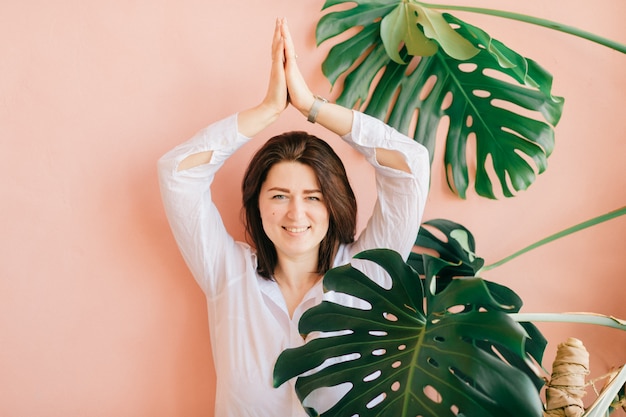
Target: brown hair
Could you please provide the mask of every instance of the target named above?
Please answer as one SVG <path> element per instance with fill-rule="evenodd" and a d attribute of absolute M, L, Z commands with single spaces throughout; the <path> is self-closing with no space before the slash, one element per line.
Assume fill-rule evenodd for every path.
<path fill-rule="evenodd" d="M 350 243 L 355 240 L 357 204 L 353 191 L 349 183 L 343 163 L 331 147 L 324 141 L 303 131 L 294 131 L 281 134 L 270 139 L 255 153 L 244 175 L 242 186 L 244 223 L 247 235 L 256 249 L 258 260 L 257 272 L 265 278 L 270 280 L 277 262 L 277 255 L 274 245 L 264 231 L 259 210 L 259 193 L 269 171 L 275 163 L 286 161 L 299 162 L 312 168 L 317 176 L 329 215 L 329 230 L 320 244 L 317 273 L 324 273 L 331 268 L 338 243 Z"/>

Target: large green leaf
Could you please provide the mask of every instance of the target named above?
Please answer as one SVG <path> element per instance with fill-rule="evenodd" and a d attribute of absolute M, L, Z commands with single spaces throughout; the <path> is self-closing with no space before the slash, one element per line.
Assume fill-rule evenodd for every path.
<path fill-rule="evenodd" d="M 330 270 L 324 278 L 324 285 L 329 290 L 351 295 L 367 302 L 371 308 L 366 310 L 348 307 L 327 301 L 307 311 L 300 321 L 300 333 L 323 332 L 324 336 L 310 341 L 302 347 L 284 351 L 277 360 L 274 374 L 276 387 L 297 375 L 296 389 L 301 401 L 318 388 L 335 386 L 347 382 L 353 384 L 349 392 L 321 416 L 395 416 L 450 417 L 459 415 L 471 417 L 541 416 L 542 407 L 537 388 L 524 372 L 505 360 L 497 353 L 505 353 L 525 361 L 527 335 L 523 327 L 509 318 L 507 312 L 515 309 L 499 302 L 480 278 L 454 279 L 442 292 L 434 293 L 427 276 L 425 290 L 418 274 L 393 251 L 379 249 L 360 253 L 356 258 L 370 260 L 384 268 L 393 280 L 389 290 L 379 286 L 361 272 L 349 265 Z M 426 262 L 430 275 L 434 276 L 448 263 L 433 257 L 433 267 Z M 320 365 L 330 358 L 339 358 L 345 355 L 356 355 L 354 359 L 341 361 L 320 369 Z M 307 409 L 308 415 L 317 415 L 315 410 Z"/>
<path fill-rule="evenodd" d="M 440 261 L 441 266 L 435 270 L 435 275 L 427 271 L 427 266 L 433 263 L 433 258 L 425 256 L 421 253 L 411 253 L 407 263 L 417 271 L 420 276 L 424 276 L 430 282 L 429 286 L 435 288 L 435 292 L 442 291 L 455 277 L 473 277 L 478 276 L 484 264 L 484 260 L 476 254 L 476 244 L 472 233 L 465 227 L 455 222 L 444 219 L 435 219 L 423 222 L 416 240 L 415 245 L 423 250 L 436 253 Z M 541 364 L 547 341 L 536 326 L 530 322 L 520 322 L 530 336 L 525 345 L 527 354 L 532 358 L 536 364 Z M 484 281 L 492 295 L 500 304 L 510 306 L 510 314 L 519 312 L 523 304 L 521 298 L 513 291 L 507 287 L 484 279 Z M 521 359 L 515 355 L 509 355 L 505 352 L 501 352 L 505 358 L 519 369 L 525 372 L 538 389 L 544 384 L 544 380 L 536 374 L 535 367 L 527 362 L 525 358 Z"/>
<path fill-rule="evenodd" d="M 431 156 L 435 154 L 436 134 L 442 119 L 448 118 L 444 163 L 449 187 L 464 199 L 470 184 L 469 167 L 475 165 L 475 190 L 481 196 L 496 198 L 492 179 L 497 179 L 503 195 L 509 197 L 531 185 L 537 176 L 547 168 L 547 159 L 554 147 L 554 127 L 562 114 L 563 99 L 552 95 L 552 76 L 535 62 L 522 56 L 491 37 L 484 31 L 449 14 L 439 14 L 416 1 L 331 0 L 325 4 L 325 8 L 343 3 L 356 3 L 354 8 L 328 13 L 321 18 L 317 27 L 317 39 L 319 44 L 352 28 L 360 28 L 352 36 L 332 47 L 322 66 L 325 76 L 334 84 L 345 73 L 343 88 L 336 102 L 349 107 L 360 107 L 367 113 L 383 120 L 405 133 L 410 134 L 429 149 Z M 450 45 L 461 45 L 466 43 L 480 52 L 462 61 L 451 56 L 463 56 Z M 430 45 L 434 42 L 441 46 L 432 56 L 412 56 L 419 51 L 420 42 Z M 409 7 L 417 8 L 429 25 L 417 24 L 404 11 Z M 475 141 L 476 161 L 468 161 L 467 149 Z M 425 30 L 425 38 L 418 38 L 415 29 Z M 456 34 L 456 39 L 443 34 L 451 31 Z M 445 31 L 440 21 L 446 21 L 449 26 Z M 413 133 L 409 131 L 418 112 Z M 432 51 L 425 47 L 425 54 L 430 55 Z"/>

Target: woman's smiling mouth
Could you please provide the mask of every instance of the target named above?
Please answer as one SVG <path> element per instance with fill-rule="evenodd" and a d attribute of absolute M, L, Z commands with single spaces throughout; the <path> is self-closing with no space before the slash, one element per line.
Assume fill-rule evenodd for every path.
<path fill-rule="evenodd" d="M 301 233 L 309 229 L 308 225 L 307 227 L 283 227 L 283 229 L 289 232 L 294 233 Z"/>

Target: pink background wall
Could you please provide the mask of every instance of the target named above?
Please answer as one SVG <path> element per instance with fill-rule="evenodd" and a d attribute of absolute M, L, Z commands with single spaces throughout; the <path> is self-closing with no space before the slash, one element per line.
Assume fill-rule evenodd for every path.
<path fill-rule="evenodd" d="M 303 70 L 315 92 L 334 98 L 319 68 L 330 44 L 315 49 L 314 32 L 323 2 L 310 0 L 226 1 L 171 0 L 47 1 L 29 0 L 0 3 L 0 169 L 3 176 L 0 213 L 0 415 L 10 417 L 95 416 L 212 416 L 214 377 L 210 354 L 204 298 L 179 256 L 161 208 L 154 163 L 161 154 L 212 121 L 257 103 L 264 94 L 270 59 L 269 47 L 275 16 L 288 16 Z M 511 200 L 489 201 L 470 195 L 467 201 L 458 200 L 446 189 L 439 154 L 433 172 L 433 181 L 425 218 L 448 218 L 466 225 L 477 238 L 479 254 L 491 263 L 554 232 L 626 204 L 626 120 L 624 106 L 626 56 L 600 46 L 542 28 L 478 15 L 459 14 L 516 50 L 536 60 L 555 75 L 554 92 L 567 98 L 565 112 L 557 131 L 557 145 L 546 173 L 526 192 Z M 624 287 L 626 216 L 525 255 L 484 276 L 512 287 L 525 299 L 527 312 L 591 311 L 626 318 Z M 626 1 L 600 0 L 592 13 L 590 2 L 567 0 L 539 1 L 469 0 L 456 2 L 506 9 L 560 21 L 626 43 Z M 556 344 L 570 336 L 581 337 L 591 352 L 594 376 L 626 361 L 626 333 L 577 325 L 541 325 L 551 342 L 546 363 L 549 367 Z M 230 231 L 240 238 L 238 185 L 248 156 L 261 141 L 255 141 L 230 160 L 218 177 L 214 190 Z M 372 205 L 371 177 L 353 174 L 366 166 L 342 146 L 364 212 Z M 290 110 L 267 135 L 292 128 L 312 128 L 301 116 Z"/>

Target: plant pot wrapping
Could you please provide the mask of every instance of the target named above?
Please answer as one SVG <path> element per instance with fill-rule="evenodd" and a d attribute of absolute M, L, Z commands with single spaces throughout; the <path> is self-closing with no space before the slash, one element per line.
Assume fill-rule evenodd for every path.
<path fill-rule="evenodd" d="M 545 417 L 581 417 L 584 413 L 584 405 L 582 399 L 586 393 L 585 388 L 585 378 L 589 373 L 589 354 L 580 340 L 573 338 L 569 338 L 566 342 L 559 344 L 553 367 L 551 378 L 546 388 L 546 408 Z"/>

